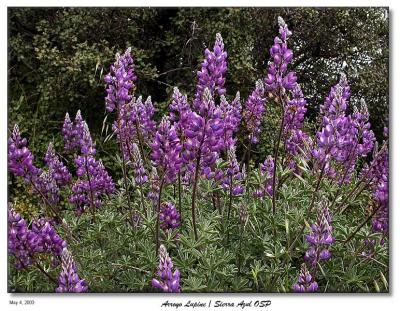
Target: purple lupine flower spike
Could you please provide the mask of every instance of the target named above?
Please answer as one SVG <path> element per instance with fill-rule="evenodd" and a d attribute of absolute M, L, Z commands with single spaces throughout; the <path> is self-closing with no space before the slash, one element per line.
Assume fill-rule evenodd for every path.
<path fill-rule="evenodd" d="M 180 220 L 181 218 L 179 213 L 176 208 L 173 204 L 168 202 L 169 203 L 163 203 L 160 208 L 160 226 L 163 230 L 167 231 L 168 230 L 172 230 L 178 228 L 180 225 Z"/>
<path fill-rule="evenodd" d="M 289 30 L 286 24 L 282 18 L 278 17 L 279 32 L 280 36 L 275 37 L 273 46 L 270 48 L 271 62 L 269 63 L 269 67 L 267 76 L 264 81 L 267 91 L 271 92 L 275 92 L 279 90 L 291 90 L 295 87 L 297 79 L 295 72 L 287 72 L 288 65 L 292 62 L 293 58 L 293 51 L 287 47 L 287 39 L 293 34 Z"/>
<path fill-rule="evenodd" d="M 227 70 L 227 52 L 224 51 L 224 45 L 222 37 L 218 32 L 216 35 L 216 39 L 213 51 L 206 49 L 204 53 L 204 61 L 202 62 L 200 71 L 197 72 L 198 81 L 196 93 L 195 98 L 193 104 L 197 112 L 198 112 L 202 103 L 204 92 L 206 88 L 210 91 L 212 97 L 225 94 L 225 90 L 224 86 L 225 82 L 225 74 Z"/>
<path fill-rule="evenodd" d="M 243 118 L 244 118 L 246 127 L 249 134 L 250 141 L 254 144 L 258 142 L 260 133 L 261 131 L 260 126 L 264 115 L 265 109 L 265 102 L 266 100 L 264 94 L 264 86 L 261 80 L 257 80 L 255 88 L 246 102 L 245 107 Z"/>
<path fill-rule="evenodd" d="M 260 174 L 265 180 L 262 187 L 257 189 L 256 190 L 253 194 L 254 197 L 258 197 L 261 198 L 267 195 L 272 196 L 272 184 L 274 165 L 274 160 L 273 158 L 270 154 L 261 165 L 260 163 Z"/>
<path fill-rule="evenodd" d="M 16 257 L 16 268 L 19 269 L 27 268 L 35 262 L 35 255 L 39 253 L 50 253 L 54 256 L 60 256 L 63 248 L 67 247 L 67 243 L 59 236 L 53 226 L 54 221 L 43 218 L 36 220 L 32 223 L 32 229 L 29 229 L 25 220 L 11 207 L 9 207 L 8 214 L 8 251 Z"/>
<path fill-rule="evenodd" d="M 75 262 L 70 252 L 65 247 L 61 254 L 62 266 L 62 270 L 59 277 L 59 285 L 56 289 L 56 292 L 61 293 L 67 293 L 65 292 L 74 293 L 80 293 L 88 291 L 88 287 L 86 281 L 78 276 Z"/>
<path fill-rule="evenodd" d="M 173 182 L 176 178 L 182 164 L 182 160 L 180 156 L 181 151 L 182 147 L 181 143 L 179 139 L 174 125 L 171 126 L 170 122 L 165 115 L 160 124 L 155 137 L 154 141 L 151 145 L 152 151 L 151 155 L 151 159 L 155 165 L 163 172 L 166 182 Z"/>
<path fill-rule="evenodd" d="M 331 224 L 332 220 L 326 202 L 323 202 L 322 207 L 318 212 L 317 222 L 311 226 L 311 233 L 305 236 L 306 240 L 309 245 L 309 248 L 305 254 L 304 259 L 309 262 L 312 267 L 316 267 L 317 263 L 323 260 L 328 260 L 331 256 L 330 252 L 328 247 L 334 243 L 335 239 L 332 234 L 333 230 Z"/>
<path fill-rule="evenodd" d="M 134 61 L 131 55 L 131 48 L 128 48 L 122 56 L 117 52 L 115 59 L 116 59 L 114 64 L 110 66 L 110 71 L 104 78 L 105 82 L 107 83 L 106 108 L 108 112 L 112 112 L 116 107 L 124 105 L 131 101 L 133 92 L 137 78 L 134 71 Z"/>
<path fill-rule="evenodd" d="M 148 178 L 145 171 L 139 148 L 138 147 L 134 142 L 132 145 L 132 151 L 133 165 L 135 180 L 136 184 L 141 185 L 142 185 L 148 181 Z"/>
<path fill-rule="evenodd" d="M 48 252 L 52 253 L 56 256 L 60 256 L 63 249 L 67 247 L 67 242 L 62 239 L 58 234 L 52 225 L 52 221 L 44 218 L 39 219 L 34 221 L 32 225 L 32 232 L 36 233 L 41 238 L 41 242 L 42 252 Z"/>
<path fill-rule="evenodd" d="M 389 183 L 389 151 L 386 142 L 378 153 L 378 145 L 376 142 L 373 154 L 373 159 L 369 165 L 365 165 L 362 170 L 360 178 L 369 181 L 369 188 L 372 193 L 376 207 L 376 212 L 372 219 L 372 228 L 374 232 L 380 232 L 384 234 L 388 234 L 389 230 L 389 195 L 388 191 Z"/>
<path fill-rule="evenodd" d="M 181 291 L 180 282 L 180 273 L 178 269 L 172 272 L 173 268 L 173 264 L 164 245 L 160 245 L 159 252 L 159 263 L 158 272 L 159 280 L 153 278 L 151 283 L 152 283 L 153 288 L 159 289 L 165 292 L 177 293 Z"/>
<path fill-rule="evenodd" d="M 27 147 L 27 140 L 24 138 L 22 138 L 17 124 L 15 124 L 12 134 L 8 141 L 8 170 L 16 176 L 24 177 L 26 181 L 30 181 L 40 174 L 41 170 L 36 167 L 33 162 L 34 161 L 34 157 L 31 152 Z"/>
<path fill-rule="evenodd" d="M 68 113 L 66 113 L 65 118 L 62 129 L 62 133 L 64 141 L 64 150 L 67 152 L 72 152 L 75 148 L 77 143 L 76 140 L 74 133 L 74 127 L 73 122 L 72 122 Z"/>
<path fill-rule="evenodd" d="M 293 89 L 290 92 L 292 98 L 284 102 L 284 124 L 283 129 L 284 145 L 284 149 L 286 152 L 286 165 L 294 170 L 297 166 L 294 157 L 301 155 L 305 156 L 308 159 L 310 155 L 306 152 L 306 147 L 310 140 L 310 138 L 302 129 L 304 117 L 307 110 L 306 106 L 307 104 L 302 91 L 300 85 L 296 83 Z"/>
<path fill-rule="evenodd" d="M 33 190 L 36 193 L 45 197 L 46 199 L 46 203 L 51 205 L 54 206 L 58 204 L 60 199 L 59 194 L 59 188 L 55 179 L 54 178 L 55 173 L 54 173 L 53 169 L 49 169 L 49 171 L 45 171 L 35 178 L 34 183 L 35 186 Z"/>
<path fill-rule="evenodd" d="M 300 293 L 309 292 L 316 292 L 318 289 L 318 285 L 309 272 L 305 264 L 303 263 L 301 267 L 300 273 L 298 278 L 298 282 L 293 285 L 293 288 L 294 292 Z"/>
<path fill-rule="evenodd" d="M 115 185 L 111 177 L 107 172 L 101 161 L 97 161 L 93 156 L 78 156 L 75 160 L 77 168 L 77 173 L 78 179 L 72 187 L 72 194 L 69 200 L 72 203 L 76 205 L 78 215 L 82 213 L 86 207 L 97 208 L 101 207 L 102 203 L 102 196 L 112 194 L 115 190 Z"/>
<path fill-rule="evenodd" d="M 241 111 L 242 109 L 240 101 L 240 94 L 241 93 L 237 92 L 236 96 L 232 103 L 228 103 L 228 102 L 223 94 L 220 98 L 220 108 L 222 112 L 223 127 L 224 131 L 223 136 L 224 146 L 224 150 L 228 150 L 232 146 L 235 144 L 234 137 L 233 139 L 234 134 L 238 131 L 241 120 Z"/>
<path fill-rule="evenodd" d="M 30 266 L 33 262 L 33 257 L 36 252 L 42 252 L 42 241 L 40 236 L 30 230 L 25 220 L 11 207 L 9 207 L 8 212 L 8 251 L 16 257 L 16 261 L 15 265 L 17 269 L 22 269 Z"/>
<path fill-rule="evenodd" d="M 72 176 L 65 165 L 61 162 L 58 156 L 55 152 L 54 147 L 52 143 L 49 143 L 47 151 L 44 158 L 46 164 L 52 171 L 52 175 L 54 179 L 59 187 L 65 186 L 71 182 Z"/>
<path fill-rule="evenodd" d="M 244 188 L 242 182 L 243 178 L 241 170 L 238 162 L 236 156 L 236 146 L 232 145 L 228 151 L 227 154 L 228 167 L 227 167 L 222 179 L 221 183 L 224 190 L 232 190 L 232 195 L 237 196 L 244 193 Z"/>

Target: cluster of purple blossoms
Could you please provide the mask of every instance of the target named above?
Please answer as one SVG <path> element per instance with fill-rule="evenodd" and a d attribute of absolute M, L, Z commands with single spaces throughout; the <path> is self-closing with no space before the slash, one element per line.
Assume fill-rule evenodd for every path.
<path fill-rule="evenodd" d="M 8 213 L 8 250 L 17 258 L 16 267 L 18 269 L 22 269 L 28 267 L 34 263 L 34 257 L 36 253 L 51 253 L 55 256 L 59 256 L 63 248 L 67 247 L 67 244 L 57 233 L 53 227 L 51 221 L 42 218 L 33 222 L 32 229 L 29 229 L 25 220 L 13 208 L 9 208 Z"/>
<path fill-rule="evenodd" d="M 306 150 L 307 142 L 309 142 L 310 138 L 302 129 L 305 114 L 307 110 L 306 106 L 306 102 L 299 84 L 296 83 L 294 88 L 291 91 L 292 98 L 284 102 L 284 123 L 283 125 L 284 149 L 287 155 L 286 160 L 286 165 L 292 169 L 296 169 L 296 164 L 294 157 L 298 155 L 302 155 L 308 157 Z"/>
<path fill-rule="evenodd" d="M 68 113 L 66 114 L 62 130 L 64 141 L 64 147 L 65 151 L 70 152 L 78 151 L 82 154 L 87 155 L 95 155 L 96 151 L 95 146 L 92 140 L 88 126 L 86 122 L 82 118 L 80 110 L 78 110 L 74 122 L 71 121 Z"/>
<path fill-rule="evenodd" d="M 72 203 L 76 205 L 78 214 L 80 214 L 84 211 L 85 207 L 96 208 L 100 208 L 102 203 L 101 198 L 102 196 L 112 194 L 115 190 L 115 185 L 112 179 L 105 169 L 105 168 L 101 161 L 97 161 L 93 156 L 79 156 L 74 160 L 77 167 L 77 173 L 78 179 L 75 183 L 72 188 L 73 193 L 69 200 Z"/>
<path fill-rule="evenodd" d="M 161 245 L 159 249 L 159 263 L 158 272 L 159 280 L 153 278 L 151 283 L 154 288 L 161 290 L 165 292 L 177 293 L 181 291 L 180 284 L 180 273 L 178 269 L 175 270 L 175 272 L 172 272 L 173 264 L 164 245 Z"/>
<path fill-rule="evenodd" d="M 224 150 L 228 150 L 235 145 L 235 139 L 233 138 L 234 134 L 238 131 L 242 116 L 241 114 L 242 110 L 240 99 L 240 94 L 238 91 L 233 101 L 229 103 L 223 94 L 220 98 L 220 108 L 222 112 L 222 119 L 224 124 L 223 127 L 223 136 Z"/>
<path fill-rule="evenodd" d="M 33 258 L 34 254 L 41 251 L 41 240 L 39 236 L 28 228 L 26 221 L 22 218 L 20 214 L 16 212 L 13 208 L 9 208 L 8 213 L 8 248 L 9 252 L 13 254 L 17 258 L 16 267 L 18 269 L 23 269 L 33 264 Z"/>
<path fill-rule="evenodd" d="M 41 196 L 47 205 L 53 206 L 59 202 L 59 189 L 54 177 L 56 176 L 54 169 L 50 168 L 49 171 L 43 171 L 35 166 L 33 162 L 34 158 L 30 150 L 26 147 L 27 143 L 26 139 L 21 137 L 18 126 L 15 125 L 11 136 L 8 141 L 8 168 L 14 175 L 22 177 L 33 186 L 33 192 Z"/>
<path fill-rule="evenodd" d="M 197 72 L 198 81 L 196 93 L 193 105 L 197 112 L 201 112 L 203 97 L 205 89 L 209 90 L 213 99 L 215 95 L 219 96 L 225 94 L 225 90 L 224 86 L 225 82 L 225 74 L 227 70 L 227 54 L 224 50 L 224 44 L 221 35 L 217 33 L 213 51 L 212 52 L 207 48 L 204 53 L 204 59 L 201 65 L 200 71 Z"/>
<path fill-rule="evenodd" d="M 108 112 L 112 112 L 116 107 L 121 107 L 130 102 L 132 98 L 132 94 L 135 88 L 135 83 L 137 79 L 134 70 L 134 61 L 131 55 L 131 48 L 128 48 L 123 55 L 116 54 L 116 59 L 114 64 L 110 66 L 110 72 L 104 77 L 104 81 L 108 84 L 106 89 L 107 93 L 106 102 L 106 108 Z"/>
<path fill-rule="evenodd" d="M 267 195 L 272 196 L 273 171 L 274 169 L 274 160 L 273 158 L 270 154 L 261 165 L 260 163 L 260 174 L 265 180 L 263 186 L 255 191 L 253 194 L 254 198 L 255 197 L 261 198 L 266 196 Z"/>
<path fill-rule="evenodd" d="M 141 156 L 139 148 L 134 142 L 132 145 L 132 162 L 134 174 L 135 181 L 137 185 L 141 185 L 145 184 L 148 180 Z"/>
<path fill-rule="evenodd" d="M 324 167 L 326 172 L 329 177 L 336 177 L 341 168 L 342 172 L 341 183 L 349 181 L 358 157 L 361 156 L 365 157 L 372 149 L 375 138 L 368 122 L 369 114 L 364 103 L 360 112 L 356 109 L 354 115 L 346 115 L 347 103 L 350 93 L 347 81 L 346 76 L 342 73 L 339 83 L 332 88 L 329 95 L 321 107 L 321 113 L 325 113 L 322 120 L 322 130 L 317 133 L 317 148 L 313 149 L 312 153 L 313 157 L 317 159 L 317 166 L 320 168 Z"/>
<path fill-rule="evenodd" d="M 41 239 L 42 252 L 50 252 L 57 256 L 61 255 L 63 249 L 67 247 L 67 243 L 58 235 L 56 231 L 52 225 L 52 221 L 47 220 L 43 218 L 39 218 L 41 219 L 35 220 L 32 224 L 32 232 L 36 233 Z"/>
<path fill-rule="evenodd" d="M 219 152 L 223 149 L 224 145 L 223 138 L 223 129 L 222 113 L 220 108 L 216 106 L 209 89 L 205 89 L 202 102 L 201 103 L 201 109 L 202 114 L 200 115 L 195 112 L 192 112 L 185 127 L 185 132 L 186 140 L 184 146 L 184 150 L 182 155 L 185 163 L 192 163 L 197 168 L 201 168 L 202 174 L 206 176 L 209 180 L 214 177 L 214 165 L 219 156 Z"/>
<path fill-rule="evenodd" d="M 17 176 L 24 177 L 26 181 L 32 181 L 40 174 L 41 170 L 36 167 L 33 162 L 34 161 L 34 157 L 30 150 L 27 147 L 27 142 L 26 138 L 22 138 L 17 124 L 15 124 L 12 134 L 8 141 L 8 168 L 10 172 Z"/>
<path fill-rule="evenodd" d="M 185 121 L 190 111 L 190 107 L 186 96 L 181 93 L 177 87 L 174 87 L 173 91 L 172 100 L 169 106 L 169 119 L 171 122 L 176 124 L 177 128 L 179 128 L 181 132 L 183 127 L 185 123 Z"/>
<path fill-rule="evenodd" d="M 228 149 L 227 156 L 228 165 L 224 173 L 223 171 L 220 178 L 216 173 L 215 179 L 220 180 L 222 187 L 225 191 L 230 191 L 233 196 L 237 196 L 244 193 L 244 188 L 242 184 L 242 180 L 244 179 L 243 173 L 240 170 L 239 164 L 236 157 L 236 149 L 235 144 Z"/>
<path fill-rule="evenodd" d="M 55 181 L 59 187 L 65 186 L 66 185 L 70 183 L 72 179 L 72 176 L 65 165 L 63 163 L 55 152 L 54 147 L 52 143 L 49 143 L 47 151 L 45 155 L 44 160 L 47 166 L 51 171 L 52 169 L 52 175 Z"/>
<path fill-rule="evenodd" d="M 59 203 L 60 197 L 60 193 L 59 188 L 54 178 L 55 172 L 51 169 L 48 171 L 44 171 L 38 176 L 34 179 L 34 183 L 33 192 L 45 198 L 45 202 L 49 205 L 54 206 Z"/>
<path fill-rule="evenodd" d="M 264 81 L 266 88 L 266 90 L 272 92 L 277 91 L 281 92 L 283 89 L 290 90 L 294 88 L 296 84 L 297 78 L 295 72 L 287 72 L 287 67 L 291 62 L 293 58 L 293 51 L 287 47 L 287 39 L 293 34 L 289 30 L 286 24 L 282 18 L 278 16 L 279 32 L 279 36 L 275 37 L 273 46 L 270 49 L 270 53 L 272 61 L 269 63 L 269 67 L 267 76 Z"/>
<path fill-rule="evenodd" d="M 65 292 L 74 293 L 80 293 L 88 291 L 88 287 L 86 282 L 84 279 L 80 279 L 77 273 L 76 265 L 74 260 L 72 256 L 68 250 L 64 248 L 61 254 L 62 266 L 62 270 L 59 277 L 59 285 L 56 289 L 56 292 L 61 293 L 67 293 Z"/>
<path fill-rule="evenodd" d="M 258 142 L 260 132 L 261 132 L 260 126 L 265 110 L 265 100 L 266 102 L 264 86 L 263 81 L 257 80 L 255 88 L 252 93 L 249 97 L 246 102 L 245 107 L 243 114 L 243 118 L 245 122 L 246 128 L 249 134 L 249 138 L 250 142 L 254 144 Z"/>
<path fill-rule="evenodd" d="M 389 153 L 387 143 L 384 144 L 378 153 L 377 142 L 373 155 L 373 159 L 369 165 L 365 165 L 361 173 L 360 178 L 368 185 L 373 195 L 373 196 L 377 210 L 372 220 L 372 225 L 373 231 L 387 234 L 389 227 L 389 213 L 388 209 L 389 205 L 389 183 L 388 185 L 389 177 Z"/>
<path fill-rule="evenodd" d="M 164 230 L 166 231 L 175 229 L 179 227 L 181 223 L 180 224 L 181 217 L 175 206 L 171 203 L 167 202 L 169 203 L 163 203 L 160 208 L 160 212 L 159 216 L 160 222 L 160 227 Z"/>
<path fill-rule="evenodd" d="M 153 138 L 156 127 L 156 122 L 152 119 L 155 111 L 150 95 L 143 104 L 141 96 L 136 99 L 134 97 L 131 102 L 118 107 L 118 118 L 113 125 L 113 129 L 116 133 L 122 148 L 122 153 L 126 161 L 132 157 L 132 143 L 138 142 L 141 144 L 148 142 Z"/>
<path fill-rule="evenodd" d="M 155 136 L 154 141 L 151 145 L 152 152 L 151 155 L 151 159 L 154 165 L 159 168 L 165 178 L 166 182 L 173 182 L 176 178 L 180 170 L 182 164 L 182 160 L 180 156 L 182 148 L 181 143 L 174 125 L 171 126 L 170 122 L 166 116 L 164 116 L 159 126 Z"/>
<path fill-rule="evenodd" d="M 301 267 L 300 273 L 298 278 L 298 282 L 293 285 L 293 288 L 294 292 L 300 293 L 311 292 L 316 292 L 318 289 L 318 285 L 316 281 L 315 281 L 304 263 L 303 263 Z"/>
<path fill-rule="evenodd" d="M 306 241 L 309 245 L 309 248 L 305 254 L 304 258 L 312 267 L 316 267 L 317 263 L 321 261 L 327 260 L 331 257 L 331 253 L 327 247 L 334 243 L 335 239 L 332 234 L 333 230 L 331 225 L 332 221 L 326 202 L 323 203 L 318 211 L 317 223 L 311 225 L 311 233 L 305 236 Z"/>

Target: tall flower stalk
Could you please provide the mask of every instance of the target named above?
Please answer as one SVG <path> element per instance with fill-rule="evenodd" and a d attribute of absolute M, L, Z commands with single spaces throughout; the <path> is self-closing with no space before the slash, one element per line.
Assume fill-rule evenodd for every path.
<path fill-rule="evenodd" d="M 164 184 L 165 183 L 169 184 L 175 181 L 182 165 L 181 153 L 182 147 L 176 131 L 175 125 L 171 125 L 168 117 L 163 117 L 156 133 L 154 141 L 151 145 L 152 152 L 151 157 L 153 164 L 159 170 L 160 181 L 156 214 L 157 212 L 156 235 L 156 252 L 157 254 L 160 243 L 159 232 L 160 223 L 159 225 L 159 218 L 161 202 L 162 192 Z"/>
<path fill-rule="evenodd" d="M 274 150 L 274 165 L 272 185 L 272 206 L 273 214 L 276 214 L 276 169 L 278 162 L 278 156 L 280 143 L 284 127 L 285 118 L 284 118 L 285 92 L 287 90 L 291 90 L 295 88 L 297 79 L 295 72 L 287 72 L 288 65 L 292 62 L 293 56 L 293 51 L 287 47 L 287 40 L 292 34 L 284 21 L 281 17 L 278 17 L 279 31 L 279 36 L 275 37 L 273 46 L 270 49 L 270 53 L 272 61 L 269 65 L 268 74 L 264 81 L 266 90 L 276 96 L 281 110 L 281 122 Z"/>

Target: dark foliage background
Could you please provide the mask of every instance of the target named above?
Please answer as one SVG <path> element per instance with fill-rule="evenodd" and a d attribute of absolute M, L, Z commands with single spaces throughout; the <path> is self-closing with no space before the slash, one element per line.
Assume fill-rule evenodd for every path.
<path fill-rule="evenodd" d="M 227 92 L 230 98 L 240 91 L 242 100 L 246 99 L 256 80 L 265 76 L 269 54 L 268 50 L 277 31 L 277 17 L 281 15 L 294 33 L 290 43 L 295 55 L 294 65 L 309 105 L 308 118 L 308 127 L 312 128 L 319 106 L 342 70 L 347 73 L 352 92 L 351 102 L 355 103 L 361 98 L 365 98 L 370 110 L 372 127 L 379 140 L 388 116 L 389 25 L 387 9 L 383 8 L 212 8 L 160 9 L 150 8 L 9 8 L 9 129 L 16 121 L 30 142 L 30 147 L 35 154 L 44 154 L 49 141 L 54 140 L 57 148 L 61 142 L 59 133 L 65 113 L 74 114 L 80 108 L 97 142 L 99 151 L 107 166 L 114 166 L 107 154 L 113 154 L 116 147 L 112 141 L 103 146 L 104 98 L 105 94 L 103 78 L 114 58 L 114 54 L 131 46 L 136 57 L 136 68 L 139 79 L 137 94 L 151 95 L 158 111 L 158 115 L 162 115 L 168 105 L 173 86 L 177 86 L 191 97 L 195 89 L 196 73 L 203 56 L 202 52 L 206 46 L 212 46 L 217 32 L 222 34 L 228 54 Z M 258 161 L 271 150 L 273 139 L 269 134 L 264 134 L 253 156 L 253 160 Z M 264 133 L 273 133 L 279 124 L 273 107 L 269 104 L 264 122 Z"/>

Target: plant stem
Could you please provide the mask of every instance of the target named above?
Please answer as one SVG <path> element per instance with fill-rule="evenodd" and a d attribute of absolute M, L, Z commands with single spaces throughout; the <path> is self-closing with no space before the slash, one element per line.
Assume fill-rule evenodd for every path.
<path fill-rule="evenodd" d="M 48 273 L 43 269 L 37 261 L 35 261 L 35 265 L 48 279 L 57 285 L 58 285 L 58 281 L 55 279 Z"/>
<path fill-rule="evenodd" d="M 92 214 L 92 221 L 95 222 L 95 212 L 94 199 L 92 189 L 91 180 L 87 164 L 87 157 L 85 154 L 85 168 L 88 180 L 89 185 L 90 201 L 90 207 Z"/>
<path fill-rule="evenodd" d="M 361 229 L 365 224 L 369 222 L 379 209 L 380 208 L 379 206 L 375 208 L 371 213 L 356 229 L 349 237 L 348 236 L 344 242 L 343 240 L 343 244 L 345 244 L 349 242 Z"/>
<path fill-rule="evenodd" d="M 61 222 L 61 218 L 58 213 L 58 212 L 50 203 L 47 198 L 43 193 L 35 184 L 30 178 L 29 180 L 32 186 L 35 190 L 36 191 L 40 194 L 46 206 L 47 205 L 50 209 L 55 215 L 55 218 L 59 221 Z"/>
<path fill-rule="evenodd" d="M 229 197 L 229 202 L 227 216 L 227 223 L 226 227 L 227 231 L 227 245 L 229 242 L 229 229 L 230 225 L 229 224 L 231 208 L 232 208 L 232 202 L 233 196 L 232 192 L 233 188 L 233 177 L 231 174 L 230 178 L 230 182 Z"/>
<path fill-rule="evenodd" d="M 284 112 L 282 95 L 280 92 L 279 96 L 280 100 L 281 112 L 281 122 L 279 131 L 278 138 L 275 144 L 274 159 L 273 177 L 272 186 L 272 192 L 273 190 L 272 197 L 272 209 L 274 216 L 276 213 L 276 192 L 277 190 L 275 186 L 276 186 L 276 169 L 278 161 L 279 146 L 283 130 L 284 122 Z"/>
<path fill-rule="evenodd" d="M 144 216 L 147 217 L 147 212 L 144 199 L 143 192 L 143 186 L 141 183 L 139 186 L 140 190 L 141 202 L 143 210 Z"/>
<path fill-rule="evenodd" d="M 196 224 L 196 213 L 195 209 L 196 209 L 195 203 L 196 199 L 197 189 L 198 176 L 200 167 L 200 154 L 197 158 L 195 173 L 193 186 L 192 195 L 191 205 L 192 213 L 192 219 L 194 234 L 196 242 L 198 239 L 197 229 Z"/>
<path fill-rule="evenodd" d="M 155 253 L 156 251 L 156 257 L 158 254 L 158 252 L 160 244 L 160 239 L 159 235 L 160 227 L 160 222 L 159 218 L 161 201 L 162 190 L 164 182 L 164 176 L 162 176 L 160 184 L 158 197 L 157 212 L 156 217 L 157 215 L 156 224 L 156 248 Z"/>
<path fill-rule="evenodd" d="M 314 191 L 313 194 L 311 203 L 307 211 L 306 218 L 304 219 L 308 219 L 309 218 L 314 205 L 315 200 L 317 192 L 319 191 L 320 185 L 323 178 L 324 173 L 326 164 L 326 161 L 325 161 L 318 178 L 316 186 Z M 297 235 L 295 239 L 293 241 L 288 250 L 288 253 L 290 253 L 293 249 L 296 243 L 298 238 L 302 235 L 305 229 L 306 225 L 304 222 L 300 231 Z"/>
<path fill-rule="evenodd" d="M 178 198 L 179 212 L 182 219 L 182 206 L 181 189 L 181 173 L 179 170 L 178 175 Z"/>

